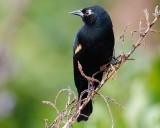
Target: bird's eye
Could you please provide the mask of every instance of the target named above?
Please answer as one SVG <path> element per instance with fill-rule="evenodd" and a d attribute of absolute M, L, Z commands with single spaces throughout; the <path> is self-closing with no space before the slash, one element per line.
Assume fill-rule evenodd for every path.
<path fill-rule="evenodd" d="M 85 13 L 87 15 L 89 15 L 90 14 L 88 9 Z"/>
<path fill-rule="evenodd" d="M 92 10 L 86 10 L 85 13 L 86 16 L 90 16 L 89 15 L 93 14 Z"/>

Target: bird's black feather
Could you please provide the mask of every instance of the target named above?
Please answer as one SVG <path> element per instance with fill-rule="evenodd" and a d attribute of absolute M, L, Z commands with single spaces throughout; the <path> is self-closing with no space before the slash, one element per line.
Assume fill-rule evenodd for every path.
<path fill-rule="evenodd" d="M 114 35 L 112 27 L 112 23 L 110 17 L 106 11 L 101 7 L 96 5 L 97 6 L 93 6 L 87 7 L 80 11 L 84 14 L 79 16 L 83 17 L 82 18 L 84 22 L 84 26 L 79 30 L 77 34 L 74 42 L 73 55 L 74 75 L 75 84 L 77 88 L 78 93 L 79 97 L 83 91 L 88 89 L 88 82 L 81 74 L 78 68 L 78 61 L 79 61 L 83 68 L 84 73 L 88 76 L 91 76 L 98 71 L 99 71 L 101 66 L 108 63 L 111 59 L 113 54 L 114 46 Z M 81 112 L 81 114 L 78 118 L 77 120 L 78 122 L 83 120 L 86 121 L 92 112 L 92 101 L 90 101 Z M 94 77 L 100 81 L 101 81 L 103 74 L 104 73 L 101 73 L 97 75 Z M 82 98 L 86 98 L 87 97 L 87 93 L 85 93 Z M 93 86 L 97 86 L 96 84 Z"/>

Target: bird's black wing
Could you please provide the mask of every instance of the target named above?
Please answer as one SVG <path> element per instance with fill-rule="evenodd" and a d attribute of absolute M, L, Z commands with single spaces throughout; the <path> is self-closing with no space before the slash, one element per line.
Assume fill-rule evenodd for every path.
<path fill-rule="evenodd" d="M 83 56 L 85 51 L 83 50 L 85 50 L 82 45 L 83 44 L 78 41 L 78 37 L 76 37 L 74 42 L 73 53 L 73 60 L 74 72 L 74 76 L 75 84 L 77 88 L 79 97 L 81 93 L 81 92 L 89 87 L 85 85 L 89 85 L 88 84 L 87 80 L 83 77 L 82 76 L 78 68 L 78 61 L 81 63 L 83 63 L 83 60 L 84 56 Z"/>
<path fill-rule="evenodd" d="M 85 69 L 84 60 L 85 62 L 85 55 L 84 57 L 85 51 L 85 49 L 82 42 L 79 42 L 78 37 L 79 36 L 77 36 L 74 42 L 73 54 L 73 58 L 74 74 L 74 79 L 76 87 L 78 92 L 78 96 L 80 97 L 81 93 L 88 90 L 88 82 L 81 74 L 78 68 L 78 60 L 82 65 L 82 67 L 83 65 Z M 83 120 L 87 121 L 89 116 L 92 112 L 92 101 L 89 101 L 89 102 L 81 112 L 80 116 L 77 119 L 78 123 L 79 122 Z M 88 93 L 87 92 L 82 95 L 82 99 L 83 99 L 87 97 Z"/>

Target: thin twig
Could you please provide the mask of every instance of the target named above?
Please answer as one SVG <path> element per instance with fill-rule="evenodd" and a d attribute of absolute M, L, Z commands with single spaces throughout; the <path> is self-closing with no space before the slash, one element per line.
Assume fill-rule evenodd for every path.
<path fill-rule="evenodd" d="M 45 119 L 45 128 L 48 128 L 48 119 Z"/>
<path fill-rule="evenodd" d="M 90 77 L 86 75 L 85 74 L 83 71 L 82 66 L 78 60 L 78 67 L 81 74 L 86 80 L 89 80 L 87 81 L 91 83 L 95 82 L 100 83 L 100 81 L 96 79 L 95 79 L 92 77 Z"/>
<path fill-rule="evenodd" d="M 108 109 L 110 116 L 112 124 L 112 128 L 114 128 L 114 121 L 113 117 L 110 106 L 109 105 L 107 101 L 106 97 L 101 94 L 97 93 L 101 98 L 102 96 L 102 98 L 105 102 L 108 108 Z"/>

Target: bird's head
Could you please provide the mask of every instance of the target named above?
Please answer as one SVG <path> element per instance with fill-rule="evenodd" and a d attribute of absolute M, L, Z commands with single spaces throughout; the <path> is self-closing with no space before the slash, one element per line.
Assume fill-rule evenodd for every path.
<path fill-rule="evenodd" d="M 70 12 L 70 14 L 73 14 L 81 17 L 85 24 L 90 25 L 92 25 L 96 23 L 98 24 L 102 24 L 107 23 L 108 25 L 110 24 L 112 26 L 111 20 L 107 12 L 101 7 L 97 5 L 93 5 L 95 6 L 90 6 L 83 9 L 78 10 Z"/>

